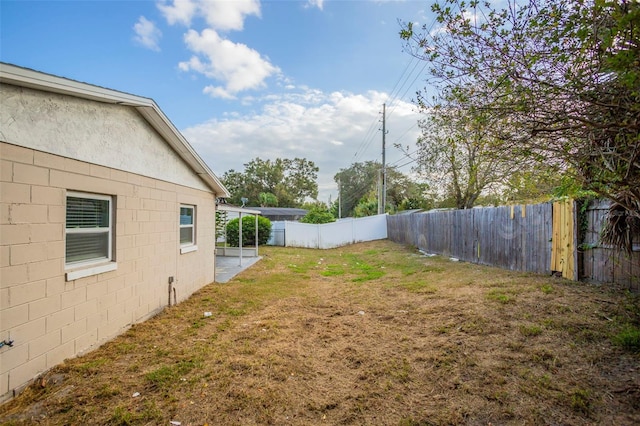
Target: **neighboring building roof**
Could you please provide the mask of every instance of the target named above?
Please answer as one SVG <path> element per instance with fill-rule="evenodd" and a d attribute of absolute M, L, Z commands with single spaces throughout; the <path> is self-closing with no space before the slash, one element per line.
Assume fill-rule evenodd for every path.
<path fill-rule="evenodd" d="M 229 192 L 163 112 L 155 102 L 151 99 L 125 93 L 44 73 L 10 64 L 0 62 L 0 82 L 17 86 L 76 97 L 101 102 L 134 107 L 141 115 L 162 137 L 171 147 L 189 166 L 215 193 L 217 197 L 230 197 Z"/>
<path fill-rule="evenodd" d="M 223 201 L 224 202 L 217 201 L 217 209 L 221 211 L 231 212 L 236 213 L 243 213 L 257 215 L 261 215 L 261 211 L 242 207 L 229 204 Z"/>
<path fill-rule="evenodd" d="M 261 215 L 273 221 L 298 221 L 308 213 L 308 211 L 304 209 L 296 208 L 272 207 L 250 207 L 250 208 L 261 212 Z"/>
<path fill-rule="evenodd" d="M 308 211 L 304 209 L 296 208 L 270 207 L 249 207 L 252 209 L 260 211 L 264 216 L 302 216 L 307 215 Z"/>

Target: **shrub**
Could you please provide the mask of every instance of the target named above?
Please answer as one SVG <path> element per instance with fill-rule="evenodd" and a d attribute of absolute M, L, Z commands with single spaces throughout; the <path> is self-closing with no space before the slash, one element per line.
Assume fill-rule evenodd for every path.
<path fill-rule="evenodd" d="M 322 224 L 326 223 L 335 222 L 336 219 L 334 217 L 330 212 L 326 211 L 315 210 L 311 210 L 303 217 L 300 220 L 301 223 L 316 224 Z"/>
<path fill-rule="evenodd" d="M 242 221 L 242 242 L 243 246 L 255 246 L 255 225 L 256 221 L 255 216 L 243 216 Z M 258 245 L 264 245 L 269 240 L 271 231 L 271 221 L 264 217 L 258 216 Z M 239 219 L 235 218 L 228 222 L 226 228 L 226 236 L 228 244 L 235 247 L 239 247 L 238 241 L 239 239 Z"/>

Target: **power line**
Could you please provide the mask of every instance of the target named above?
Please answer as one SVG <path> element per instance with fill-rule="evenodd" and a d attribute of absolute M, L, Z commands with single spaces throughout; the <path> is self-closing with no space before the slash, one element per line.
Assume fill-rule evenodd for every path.
<path fill-rule="evenodd" d="M 422 74 L 428 64 L 427 60 L 414 77 L 414 74 L 420 63 L 420 59 L 412 54 L 411 59 L 405 67 L 393 87 L 385 103 L 390 106 L 390 110 L 386 112 L 386 119 L 388 119 L 395 110 L 398 105 L 398 99 L 404 98 L 407 93 L 414 85 L 417 80 Z M 368 128 L 352 159 L 354 163 L 364 156 L 367 150 L 374 140 L 376 123 L 380 120 L 374 119 Z M 437 21 L 434 17 L 426 32 L 425 37 L 431 37 L 431 32 Z M 418 124 L 416 122 L 404 132 L 396 141 L 396 143 Z M 416 161 L 415 159 L 402 165 L 401 167 Z M 413 77 L 410 83 L 407 87 L 407 82 Z M 401 96 L 397 96 L 406 87 Z M 385 123 L 383 123 L 383 133 L 385 130 Z M 405 154 L 405 158 L 410 158 L 409 155 Z M 394 163 L 396 164 L 403 159 L 402 158 Z M 349 200 L 343 200 L 344 203 Z"/>
<path fill-rule="evenodd" d="M 375 134 L 375 128 L 378 122 L 377 116 L 372 122 L 369 127 L 367 131 L 363 140 L 356 151 L 354 155 L 354 161 L 357 161 L 358 158 L 362 156 L 370 144 L 372 139 Z"/>
<path fill-rule="evenodd" d="M 416 68 L 419 64 L 418 59 L 412 56 L 410 60 L 391 91 L 386 101 L 390 105 L 395 101 L 397 97 L 397 93 L 394 94 L 395 90 L 400 82 L 403 81 L 402 84 L 398 90 L 398 94 L 400 92 Z M 409 67 L 414 61 L 416 62 L 411 71 L 405 76 L 406 72 Z"/>
<path fill-rule="evenodd" d="M 403 99 L 409 89 L 415 82 L 420 75 L 424 67 L 422 69 L 415 77 L 412 82 L 405 91 L 402 96 L 398 97 L 399 92 L 404 88 L 409 79 L 412 75 L 419 64 L 417 60 L 413 68 L 410 73 L 406 76 L 404 81 L 402 85 L 399 89 L 397 94 L 393 96 L 393 98 L 389 100 L 389 103 L 392 107 L 389 112 L 389 117 L 395 109 L 398 103 L 398 99 Z M 416 58 L 411 58 L 414 59 Z M 426 67 L 426 62 L 425 65 Z"/>
<path fill-rule="evenodd" d="M 404 156 L 390 164 L 388 165 L 391 167 L 401 167 L 396 165 L 407 158 L 410 159 L 412 163 L 418 160 L 414 158 L 411 156 L 415 154 L 419 151 L 417 150 L 414 151 L 410 153 L 405 153 Z"/>
<path fill-rule="evenodd" d="M 411 160 L 404 164 L 395 166 L 395 168 L 399 169 L 413 163 L 418 161 L 418 159 L 411 159 Z"/>
<path fill-rule="evenodd" d="M 411 83 L 404 92 L 400 98 L 404 98 L 406 94 L 409 90 L 414 84 L 418 77 L 422 74 L 428 63 L 427 61 L 424 61 L 424 65 L 416 75 Z M 404 81 L 398 92 L 402 89 L 419 63 L 419 60 L 416 56 L 412 55 L 412 62 L 415 58 L 416 62 L 411 72 L 406 76 Z M 425 37 L 431 37 L 431 32 L 437 21 L 436 17 L 434 17 L 431 23 L 426 31 Z M 393 99 L 388 100 L 389 105 L 393 106 L 388 114 L 389 118 L 395 109 L 395 105 L 393 103 L 397 98 L 397 93 Z"/>

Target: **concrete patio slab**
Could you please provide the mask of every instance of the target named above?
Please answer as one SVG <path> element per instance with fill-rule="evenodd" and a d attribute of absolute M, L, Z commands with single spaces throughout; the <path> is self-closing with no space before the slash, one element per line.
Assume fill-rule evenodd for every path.
<path fill-rule="evenodd" d="M 241 259 L 238 257 L 220 256 L 216 256 L 215 282 L 220 283 L 225 283 L 263 258 L 261 256 L 255 257 L 244 257 Z"/>

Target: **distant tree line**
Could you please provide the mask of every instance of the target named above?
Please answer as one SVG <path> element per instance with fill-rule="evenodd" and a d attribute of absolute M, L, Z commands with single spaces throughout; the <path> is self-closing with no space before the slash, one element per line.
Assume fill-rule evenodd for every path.
<path fill-rule="evenodd" d="M 221 180 L 230 192 L 232 196 L 227 201 L 238 206 L 243 204 L 242 198 L 247 200 L 246 204 L 252 206 L 259 206 L 302 207 L 307 198 L 316 199 L 318 194 L 317 175 L 319 168 L 311 161 L 302 158 L 286 159 L 278 158 L 274 161 L 255 158 L 244 165 L 244 171 L 229 170 L 223 174 Z"/>

